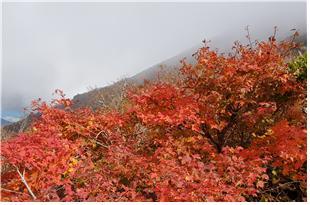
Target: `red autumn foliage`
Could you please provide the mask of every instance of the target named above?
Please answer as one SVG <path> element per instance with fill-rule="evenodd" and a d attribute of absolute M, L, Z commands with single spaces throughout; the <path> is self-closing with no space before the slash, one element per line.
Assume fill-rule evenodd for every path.
<path fill-rule="evenodd" d="M 134 109 L 137 115 L 137 117 L 141 119 L 143 124 L 154 125 L 164 125 L 177 126 L 182 124 L 188 127 L 189 126 L 199 120 L 196 115 L 199 111 L 198 104 L 194 101 L 192 96 L 187 96 L 183 94 L 181 89 L 168 84 L 163 83 L 151 86 L 151 88 L 146 88 L 140 91 L 140 93 L 131 95 L 131 99 L 134 103 Z"/>
<path fill-rule="evenodd" d="M 296 80 L 287 70 L 286 57 L 293 45 L 289 42 L 278 42 L 272 37 L 268 41 L 249 46 L 235 44 L 234 53 L 226 56 L 221 55 L 205 46 L 197 52 L 197 65 L 190 65 L 183 61 L 180 80 L 174 84 L 161 82 L 151 83 L 128 91 L 127 102 L 121 111 L 105 111 L 95 112 L 88 109 L 71 110 L 71 101 L 59 90 L 55 91 L 62 97 L 49 105 L 45 102 L 35 101 L 32 108 L 41 116 L 32 126 L 32 130 L 1 143 L 1 157 L 3 168 L 1 175 L 1 201 L 242 201 L 259 199 L 270 185 L 273 177 L 268 170 L 275 170 L 286 179 L 298 181 L 304 186 L 306 182 L 304 167 L 306 160 L 306 133 L 304 116 L 301 109 L 295 106 L 305 100 L 304 85 Z M 294 114 L 288 115 L 294 109 Z"/>

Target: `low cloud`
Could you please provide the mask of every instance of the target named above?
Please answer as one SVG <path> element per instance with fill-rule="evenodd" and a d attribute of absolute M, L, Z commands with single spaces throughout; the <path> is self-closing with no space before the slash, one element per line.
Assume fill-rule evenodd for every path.
<path fill-rule="evenodd" d="M 215 46 L 224 47 L 233 41 L 245 36 L 244 26 L 251 25 L 251 32 L 256 39 L 264 38 L 272 33 L 273 26 L 277 25 L 279 29 L 279 35 L 286 36 L 291 28 L 306 30 L 306 2 L 293 3 L 277 2 L 271 3 L 265 2 L 263 3 L 123 3 L 3 3 L 3 57 L 2 80 L 2 111 L 15 111 L 29 105 L 32 100 L 40 97 L 47 100 L 51 98 L 53 90 L 60 87 L 70 97 L 86 91 L 88 86 L 99 87 L 109 84 L 123 76 L 131 76 L 149 67 L 198 44 L 205 38 L 213 37 Z"/>

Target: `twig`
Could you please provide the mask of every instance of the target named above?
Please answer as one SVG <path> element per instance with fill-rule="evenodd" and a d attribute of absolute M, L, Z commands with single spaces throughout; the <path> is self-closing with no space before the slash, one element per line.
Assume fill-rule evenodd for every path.
<path fill-rule="evenodd" d="M 276 37 L 277 31 L 278 30 L 276 25 L 275 27 L 274 25 L 274 29 L 273 38 L 275 38 Z"/>
<path fill-rule="evenodd" d="M 22 181 L 26 187 L 29 193 L 34 200 L 35 200 L 37 199 L 35 195 L 34 194 L 26 181 L 25 176 L 25 170 L 24 168 L 23 175 L 19 170 L 17 166 L 16 169 Z"/>
<path fill-rule="evenodd" d="M 103 144 L 96 140 L 94 140 L 95 143 L 106 148 L 109 148 L 109 146 Z"/>
<path fill-rule="evenodd" d="M 19 194 L 26 194 L 22 192 L 19 192 L 12 190 L 4 188 L 1 187 L 1 190 L 14 193 Z"/>
<path fill-rule="evenodd" d="M 95 138 L 97 139 L 100 134 L 105 132 L 103 131 L 105 130 L 100 130 L 102 131 L 98 132 Z"/>
<path fill-rule="evenodd" d="M 250 36 L 249 25 L 247 25 L 245 29 L 247 32 L 247 36 L 246 36 L 249 41 L 250 48 L 253 49 L 252 41 L 251 40 Z"/>

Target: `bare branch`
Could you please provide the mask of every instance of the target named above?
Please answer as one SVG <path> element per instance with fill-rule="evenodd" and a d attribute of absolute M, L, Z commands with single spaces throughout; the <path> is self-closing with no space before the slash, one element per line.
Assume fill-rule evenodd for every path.
<path fill-rule="evenodd" d="M 245 29 L 247 31 L 247 35 L 246 38 L 248 39 L 249 43 L 251 49 L 253 49 L 252 41 L 251 40 L 250 36 L 249 25 L 247 25 Z"/>
<path fill-rule="evenodd" d="M 103 131 L 105 130 L 102 130 L 96 134 L 95 139 L 97 139 L 100 134 L 105 132 Z"/>
<path fill-rule="evenodd" d="M 29 193 L 34 200 L 35 200 L 37 199 L 33 192 L 32 191 L 25 178 L 25 170 L 24 168 L 23 175 L 18 168 L 17 166 L 16 168 L 17 172 L 19 175 L 22 181 L 26 187 Z"/>
<path fill-rule="evenodd" d="M 96 140 L 94 140 L 95 143 L 105 148 L 109 148 L 109 146 L 105 145 L 100 142 Z"/>
<path fill-rule="evenodd" d="M 12 190 L 4 188 L 1 187 L 0 189 L 4 191 L 5 191 L 18 194 L 25 195 L 25 193 L 21 192 L 19 192 Z M 27 195 L 27 194 L 26 193 L 26 195 Z"/>

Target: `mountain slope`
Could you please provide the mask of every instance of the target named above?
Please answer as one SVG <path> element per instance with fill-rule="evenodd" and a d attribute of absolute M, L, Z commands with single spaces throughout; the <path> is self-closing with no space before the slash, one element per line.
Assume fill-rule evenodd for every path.
<path fill-rule="evenodd" d="M 177 73 L 178 69 L 180 66 L 180 60 L 185 58 L 187 62 L 192 63 L 196 62 L 192 55 L 199 47 L 194 47 L 160 63 L 152 66 L 149 68 L 131 77 L 123 79 L 114 83 L 111 85 L 100 88 L 97 88 L 85 93 L 77 95 L 73 97 L 74 109 L 82 107 L 88 107 L 95 110 L 99 107 L 104 106 L 115 106 L 117 99 L 121 98 L 123 94 L 124 88 L 128 85 L 139 85 L 143 84 L 145 80 L 150 81 L 156 80 L 158 76 L 160 76 L 162 72 Z"/>
<path fill-rule="evenodd" d="M 110 107 L 114 108 L 119 106 L 120 100 L 124 94 L 124 88 L 128 85 L 141 85 L 146 80 L 151 81 L 156 80 L 158 75 L 162 72 L 177 73 L 178 69 L 180 66 L 180 60 L 185 58 L 188 63 L 194 64 L 195 62 L 193 55 L 202 44 L 199 44 L 181 53 L 158 64 L 154 65 L 147 69 L 131 77 L 123 79 L 112 84 L 101 88 L 97 88 L 85 93 L 79 94 L 73 97 L 73 104 L 72 108 L 77 109 L 83 107 L 88 107 L 95 110 L 101 107 Z M 1 135 L 1 138 L 6 138 L 8 134 L 24 131 L 30 124 L 34 117 L 35 116 L 29 116 L 27 118 L 3 127 Z M 230 38 L 223 38 L 219 37 L 212 39 L 211 46 L 214 50 L 215 46 L 214 45 L 218 46 L 222 52 L 229 51 L 232 42 Z M 295 42 L 301 43 L 305 48 L 307 43 L 307 38 L 306 34 L 303 34 L 297 38 Z"/>
<path fill-rule="evenodd" d="M 1 126 L 3 126 L 11 124 L 12 122 L 6 120 L 1 118 Z"/>

